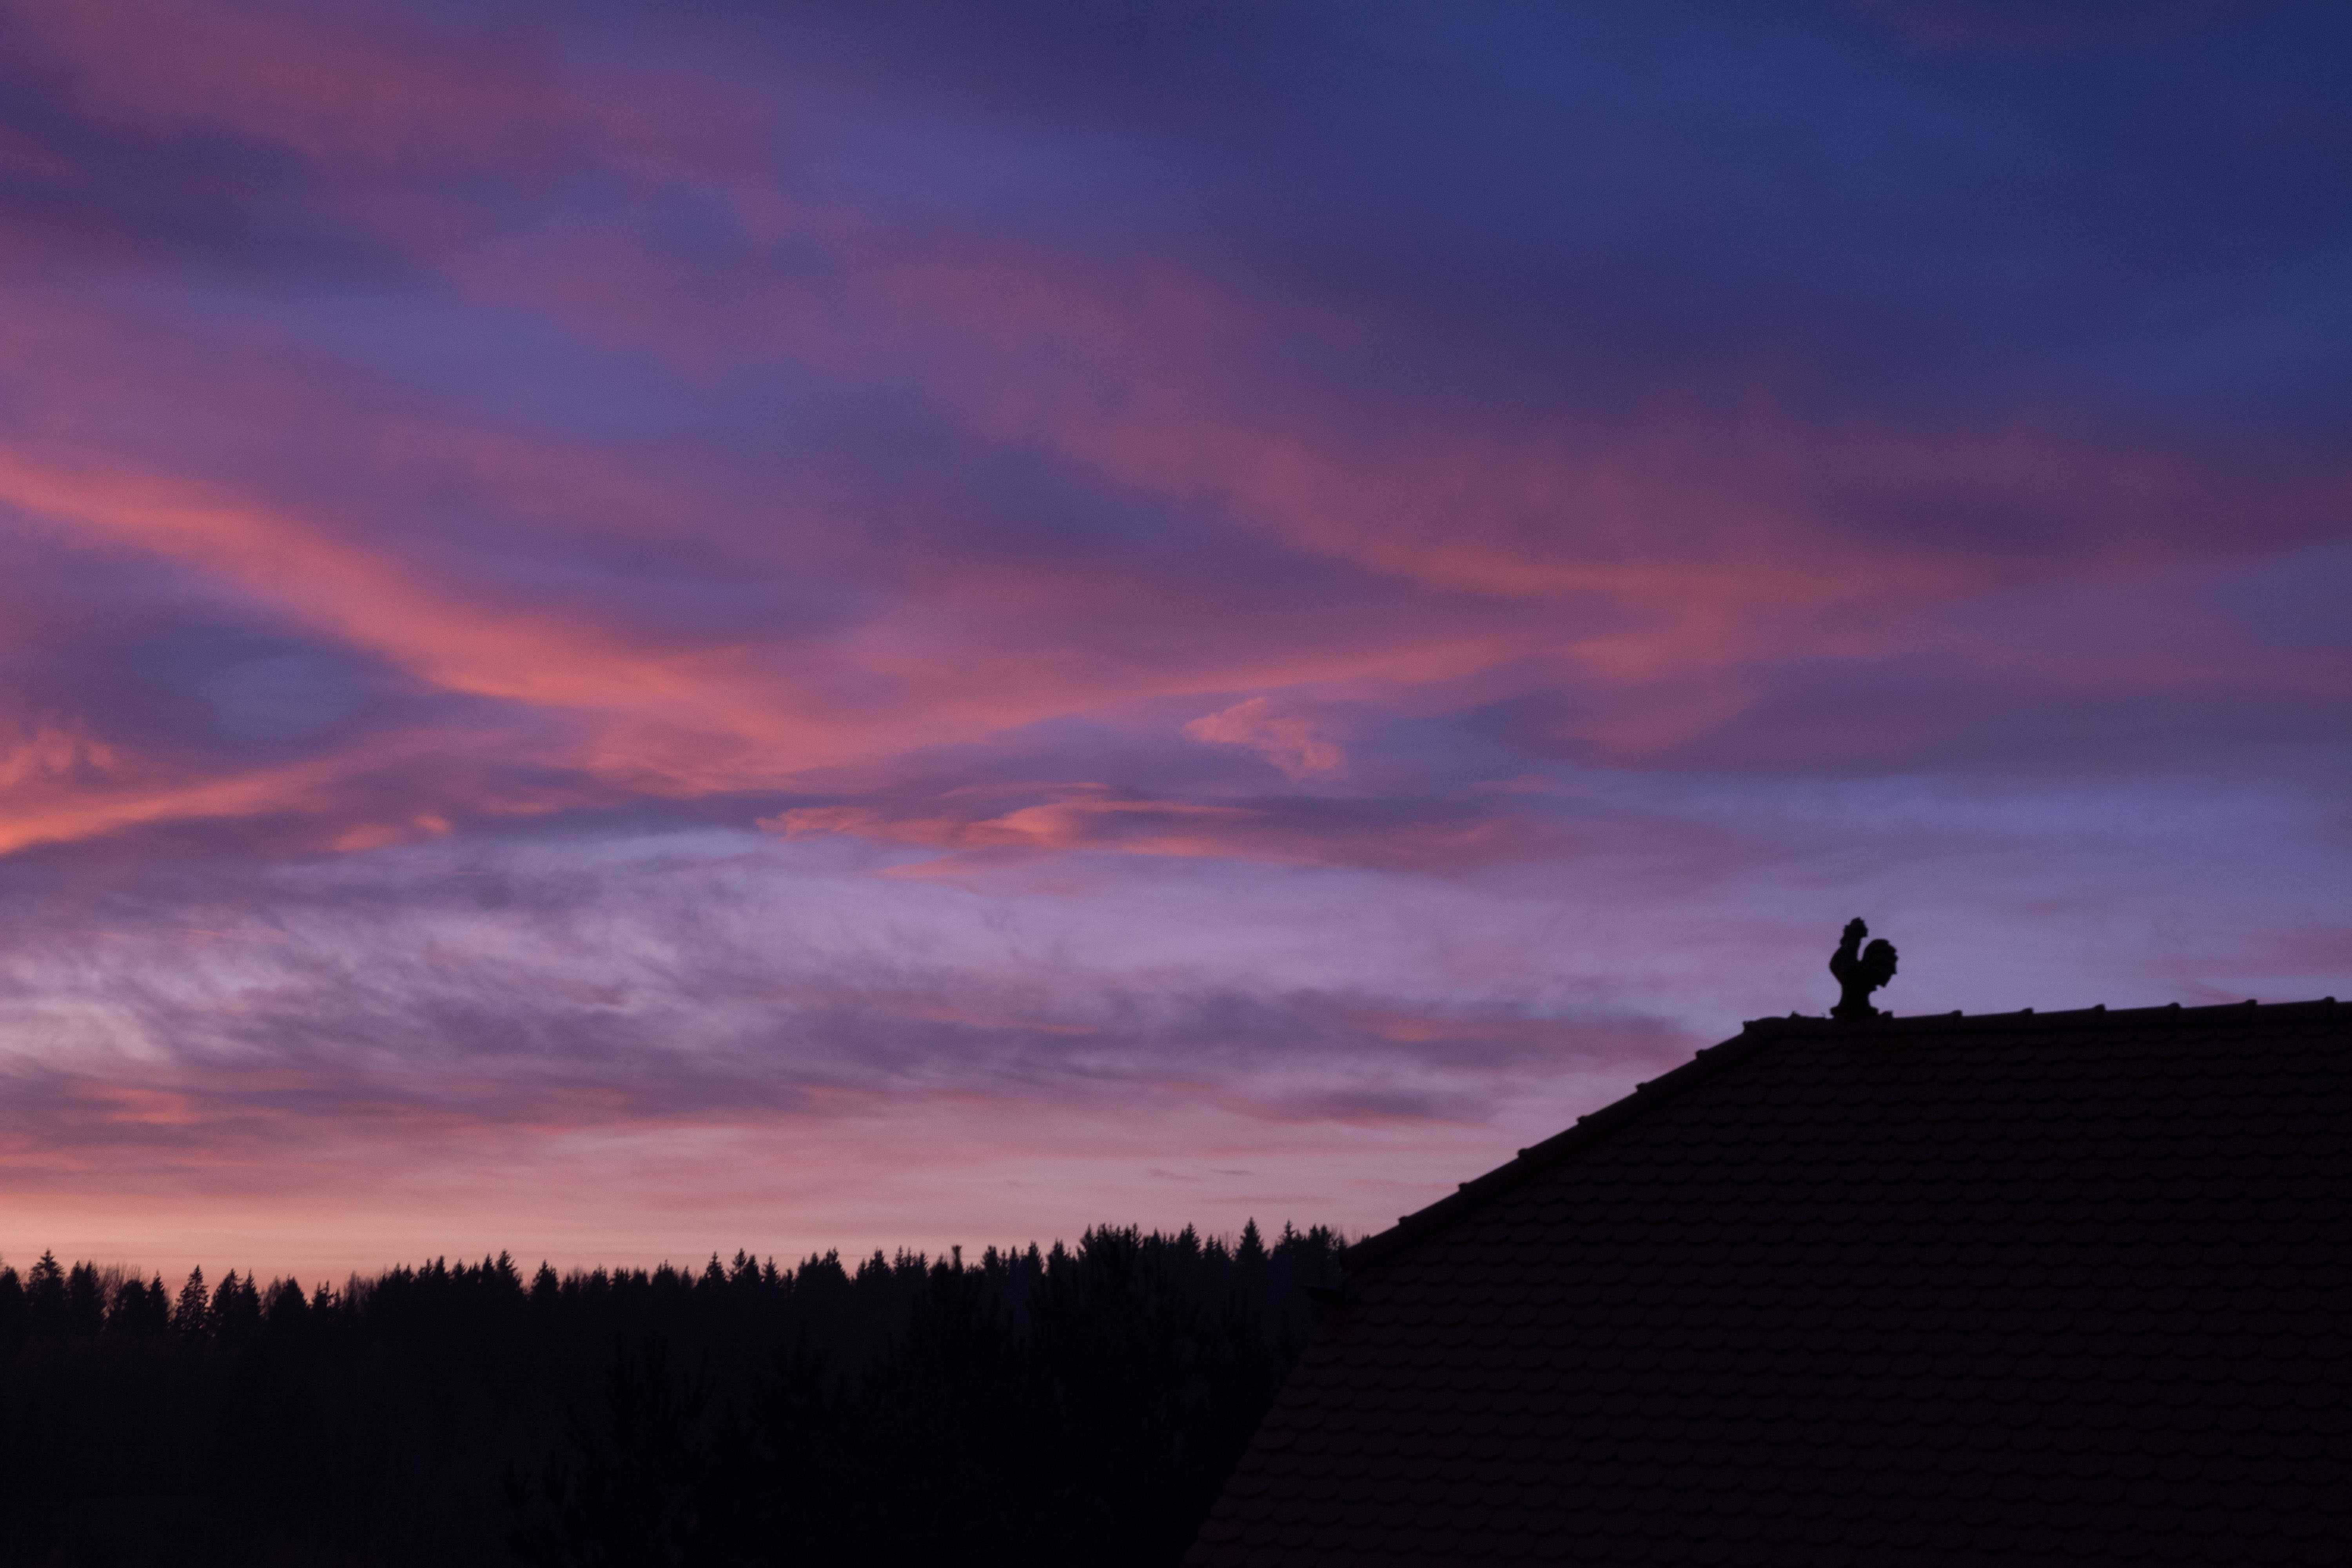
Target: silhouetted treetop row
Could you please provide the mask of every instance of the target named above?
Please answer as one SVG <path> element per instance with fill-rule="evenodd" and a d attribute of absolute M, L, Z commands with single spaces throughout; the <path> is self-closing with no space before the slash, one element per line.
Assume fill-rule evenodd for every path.
<path fill-rule="evenodd" d="M 869 1256 L 851 1265 L 832 1252 L 784 1266 L 741 1252 L 693 1268 L 522 1271 L 509 1256 L 397 1268 L 333 1288 L 232 1271 L 210 1287 L 199 1269 L 182 1282 L 44 1255 L 22 1272 L 0 1263 L 0 1465 L 27 1501 L 0 1517 L 0 1560 L 328 1563 L 710 1562 L 998 1560 L 1171 1563 L 1305 1336 L 1306 1290 L 1328 1272 L 1341 1240 L 1321 1226 L 1265 1241 L 1253 1224 L 1235 1240 L 1100 1226 L 1073 1246 Z"/>

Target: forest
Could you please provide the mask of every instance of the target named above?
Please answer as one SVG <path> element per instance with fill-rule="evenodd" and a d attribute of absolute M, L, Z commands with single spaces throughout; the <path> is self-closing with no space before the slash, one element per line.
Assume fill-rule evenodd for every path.
<path fill-rule="evenodd" d="M 36 1564 L 655 1564 L 995 1563 L 1139 1565 L 1175 1563 L 1306 1337 L 1314 1288 L 1331 1278 L 1342 1238 L 1320 1226 L 1265 1241 L 1254 1223 L 1235 1240 L 1097 1226 L 1071 1247 L 868 1257 L 852 1268 L 830 1252 L 785 1268 L 740 1253 L 700 1268 L 523 1273 L 509 1257 L 397 1268 L 331 1288 L 236 1275 L 182 1284 L 44 1255 L 26 1270 L 0 1268 L 0 1563 Z"/>

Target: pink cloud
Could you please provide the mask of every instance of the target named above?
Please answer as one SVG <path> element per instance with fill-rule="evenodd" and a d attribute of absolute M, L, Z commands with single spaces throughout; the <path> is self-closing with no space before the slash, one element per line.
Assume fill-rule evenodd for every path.
<path fill-rule="evenodd" d="M 947 860 L 900 868 L 898 875 L 943 875 L 971 866 L 1075 851 L 1200 859 L 1238 858 L 1298 866 L 1356 867 L 1448 874 L 1561 853 L 1570 840 L 1557 829 L 1537 819 L 1492 808 L 1323 798 L 1226 803 L 1190 802 L 1137 795 L 1098 784 L 1056 786 L 1046 800 L 1010 805 L 988 791 L 918 802 L 797 807 L 761 820 L 761 826 L 791 839 L 838 834 L 942 852 Z"/>
<path fill-rule="evenodd" d="M 1111 715 L 1167 696 L 1338 685 L 1384 696 L 1485 681 L 1486 696 L 1568 685 L 1602 696 L 1580 737 L 1621 758 L 1664 755 L 1753 707 L 1759 660 L 1883 658 L 1918 645 L 1924 610 L 1961 605 L 2020 573 L 2112 572 L 2193 549 L 2224 493 L 2243 538 L 2278 537 L 2346 497 L 2342 468 L 2299 454 L 2150 443 L 2041 412 L 1944 423 L 1797 420 L 1763 395 L 1735 414 L 1658 401 L 1601 426 L 1565 419 L 1498 433 L 1297 386 L 1268 367 L 1265 346 L 1280 331 L 1350 334 L 1369 329 L 1338 306 L 1302 317 L 1163 262 L 1140 269 L 950 226 L 912 241 L 838 193 L 785 226 L 840 264 L 844 297 L 818 311 L 789 279 L 746 273 L 779 307 L 745 312 L 730 292 L 702 300 L 639 236 L 554 257 L 508 250 L 477 232 L 418 227 L 419 256 L 498 300 L 554 310 L 586 334 L 629 334 L 685 364 L 708 358 L 698 342 L 843 374 L 877 362 L 944 395 L 979 438 L 1038 451 L 1140 500 L 1215 510 L 1283 548 L 1395 584 L 1395 614 L 1285 616 L 1178 601 L 1147 572 L 1051 561 L 995 562 L 957 545 L 952 505 L 919 502 L 887 520 L 912 531 L 881 607 L 851 636 L 705 635 L 478 574 L 474 538 L 421 534 L 341 497 L 264 496 L 222 479 L 101 458 L 101 430 L 19 454 L 7 476 L 13 499 L 108 540 L 168 554 L 443 689 L 541 710 L 576 739 L 560 761 L 617 791 L 690 795 L 788 785 L 816 769 L 883 763 L 913 746 L 971 742 L 1055 717 Z M 751 485 L 684 451 L 612 453 L 447 426 L 353 399 L 322 423 L 368 468 L 409 489 L 463 484 L 497 512 L 500 545 L 525 557 L 595 539 L 707 550 L 751 572 L 864 574 L 872 502 L 759 513 Z M 477 91 L 607 146 L 608 129 L 576 105 L 511 89 L 536 55 L 528 39 L 477 66 L 386 34 L 372 42 L 341 29 L 311 68 L 269 66 L 244 98 L 173 93 L 167 49 L 133 69 L 152 102 L 194 117 L 245 115 L 289 138 L 332 106 L 299 84 L 353 75 L 358 52 L 395 60 L 359 125 L 455 119 Z M 2056 520 L 2055 549 L 2025 564 L 1939 536 L 1857 526 L 1875 507 L 1921 497 L 2040 509 Z M 1261 697 L 1194 721 L 1193 738 L 1253 747 L 1297 777 L 1332 771 L 1330 746 Z M 316 404 L 318 389 L 268 358 L 255 362 L 229 424 L 259 429 Z M 221 79 L 203 60 L 237 51 L 205 13 L 172 8 L 149 20 L 155 38 L 190 38 L 191 81 Z M 1039 842 L 1090 837 L 1034 821 L 1005 831 Z M 651 181 L 693 179 L 691 159 L 640 170 Z"/>
<path fill-rule="evenodd" d="M 341 13 L 331 18 L 301 5 L 227 7 L 183 0 L 142 0 L 100 7 L 36 1 L 13 7 L 49 47 L 83 68 L 78 85 L 90 99 L 118 114 L 227 126 L 294 147 L 311 157 L 402 166 L 545 155 L 563 108 L 549 57 L 551 37 L 484 29 L 463 40 L 437 41 L 390 19 Z"/>
<path fill-rule="evenodd" d="M 1345 764 L 1345 754 L 1339 746 L 1318 734 L 1312 722 L 1299 716 L 1276 714 L 1267 698 L 1256 697 L 1187 722 L 1183 734 L 1202 742 L 1239 745 L 1255 750 L 1292 779 L 1337 772 Z"/>

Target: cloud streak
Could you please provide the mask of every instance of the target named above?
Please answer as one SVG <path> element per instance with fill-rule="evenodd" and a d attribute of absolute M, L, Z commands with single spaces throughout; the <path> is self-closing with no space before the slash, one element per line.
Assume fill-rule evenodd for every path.
<path fill-rule="evenodd" d="M 2332 8 L 2028 24 L 1948 7 L 1626 18 L 1599 10 L 1206 7 L 1163 23 L 1049 3 L 971 18 L 891 4 L 601 18 L 545 7 L 25 4 L 0 5 L 0 1059 L 11 1086 L 0 1176 L 70 1229 L 161 1214 L 171 1179 L 109 1186 L 125 1159 L 227 1204 L 251 1236 L 378 1189 L 495 1231 L 498 1185 L 593 1255 L 597 1219 L 553 1191 L 623 1145 L 647 1194 L 609 1234 L 647 1247 L 667 1215 L 791 1192 L 795 1235 L 910 1235 L 906 1209 L 1042 1230 L 1158 1200 L 1121 1148 L 1129 1120 L 1155 1170 L 1258 1170 L 1201 1198 L 1229 1218 L 1276 1194 L 1363 1226 L 1747 1016 L 1811 1004 L 1823 942 L 1850 914 L 1911 922 L 1904 983 L 1937 1008 L 2340 989 L 2352 563 L 2339 155 L 2352 140 Z M 744 1154 L 771 1128 L 824 1158 Z"/>

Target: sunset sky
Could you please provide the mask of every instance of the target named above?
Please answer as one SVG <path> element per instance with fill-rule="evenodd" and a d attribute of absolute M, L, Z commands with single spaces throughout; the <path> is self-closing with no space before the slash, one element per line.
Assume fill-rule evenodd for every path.
<path fill-rule="evenodd" d="M 565 1265 L 1071 1238 L 1089 1222 L 1382 1226 L 1761 1015 L 1829 1007 L 1828 952 L 1856 913 L 1899 946 L 1898 1013 L 2352 995 L 2352 6 L 2165 4 L 1527 5 L 277 5 L 0 0 L 0 1254 L 317 1276 L 502 1249 Z"/>

